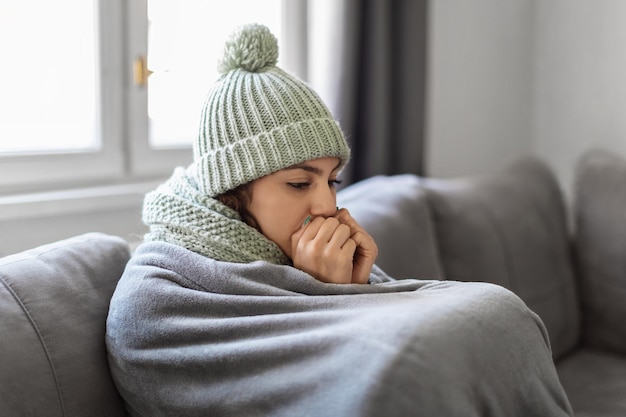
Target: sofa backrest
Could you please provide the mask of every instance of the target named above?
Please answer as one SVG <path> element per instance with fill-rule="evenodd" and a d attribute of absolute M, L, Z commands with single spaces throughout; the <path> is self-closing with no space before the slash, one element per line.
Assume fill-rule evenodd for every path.
<path fill-rule="evenodd" d="M 57 242 L 0 259 L 0 393 L 0 414 L 10 416 L 116 417 L 125 415 L 123 403 L 113 384 L 108 365 L 104 339 L 106 318 L 112 293 L 129 257 L 129 246 L 120 238 L 97 233 L 90 233 Z"/>
<path fill-rule="evenodd" d="M 485 281 L 495 283 L 512 290 L 534 311 L 542 318 L 550 335 L 554 358 L 558 359 L 579 344 L 580 332 L 580 315 L 572 262 L 572 248 L 563 196 L 553 173 L 542 160 L 528 156 L 495 172 L 465 178 L 442 180 L 430 179 L 423 182 L 433 215 L 444 273 L 447 279 L 466 281 Z"/>
<path fill-rule="evenodd" d="M 442 279 L 465 281 L 483 281 L 499 284 L 515 292 L 542 318 L 550 334 L 554 358 L 558 359 L 578 345 L 580 338 L 580 314 L 572 264 L 571 239 L 568 231 L 565 205 L 555 177 L 544 162 L 528 156 L 497 172 L 469 177 L 445 179 L 421 178 L 414 175 L 378 176 L 352 185 L 340 191 L 338 198 L 339 204 L 348 208 L 356 219 L 377 241 L 379 249 L 378 265 L 391 276 L 397 278 Z"/>
<path fill-rule="evenodd" d="M 583 333 L 585 342 L 591 347 L 610 350 L 623 354 L 626 354 L 626 305 L 623 301 L 626 297 L 626 158 L 599 149 L 589 151 L 580 159 L 576 169 L 575 194 L 575 221 L 576 249 L 581 285 L 581 295 L 583 310 Z"/>
<path fill-rule="evenodd" d="M 413 175 L 407 174 L 392 176 L 377 176 L 355 183 L 339 192 L 337 198 L 338 205 L 348 209 L 353 217 L 373 236 L 380 251 L 376 263 L 388 274 L 396 279 L 407 278 L 441 279 L 443 275 L 437 248 L 434 227 L 425 194 L 420 185 L 420 179 Z"/>

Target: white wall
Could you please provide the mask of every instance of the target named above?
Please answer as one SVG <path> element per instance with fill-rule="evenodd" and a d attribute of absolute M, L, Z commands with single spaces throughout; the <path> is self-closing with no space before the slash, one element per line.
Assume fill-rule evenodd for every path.
<path fill-rule="evenodd" d="M 133 243 L 140 241 L 148 228 L 141 222 L 141 208 L 145 193 L 154 189 L 162 181 L 155 181 L 122 185 L 107 186 L 43 193 L 27 194 L 16 196 L 0 196 L 0 257 L 11 254 L 36 246 L 83 233 L 96 231 L 118 235 Z"/>
<path fill-rule="evenodd" d="M 575 164 L 582 153 L 589 148 L 601 147 L 626 156 L 626 3 L 622 0 L 439 0 L 430 2 L 429 52 L 430 56 L 427 128 L 427 167 L 429 175 L 446 177 L 481 172 L 495 167 L 525 153 L 532 153 L 545 159 L 557 174 L 566 197 L 570 198 Z"/>
<path fill-rule="evenodd" d="M 534 55 L 534 64 L 532 148 L 536 154 L 549 160 L 566 191 L 570 194 L 573 180 L 573 167 L 581 153 L 592 147 L 601 147 L 626 156 L 626 0 L 551 0 L 537 1 L 536 14 L 536 39 Z"/>
<path fill-rule="evenodd" d="M 437 0 L 429 2 L 428 49 L 429 53 L 426 136 L 426 167 L 428 175 L 446 177 L 485 171 L 507 162 L 519 155 L 530 151 L 531 117 L 532 54 L 534 2 L 522 0 Z"/>

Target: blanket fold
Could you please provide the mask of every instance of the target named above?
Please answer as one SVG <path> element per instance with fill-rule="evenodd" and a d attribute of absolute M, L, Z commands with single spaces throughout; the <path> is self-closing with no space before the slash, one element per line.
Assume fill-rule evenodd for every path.
<path fill-rule="evenodd" d="M 553 365 L 545 326 L 516 295 L 493 284 L 391 279 L 376 267 L 374 271 L 375 285 L 325 284 L 290 266 L 261 261 L 244 264 L 216 261 L 170 243 L 148 242 L 138 247 L 115 291 L 108 316 L 106 341 L 114 380 L 132 416 L 456 416 L 569 416 L 572 412 Z"/>

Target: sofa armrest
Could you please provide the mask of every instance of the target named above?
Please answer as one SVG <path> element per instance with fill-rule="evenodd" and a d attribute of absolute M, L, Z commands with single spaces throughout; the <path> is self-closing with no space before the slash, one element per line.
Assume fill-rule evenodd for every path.
<path fill-rule="evenodd" d="M 123 403 L 113 384 L 108 367 L 104 338 L 106 319 L 111 295 L 130 255 L 128 246 L 122 238 L 96 233 L 89 233 L 53 243 L 0 259 L 0 388 L 0 405 L 3 415 L 20 416 L 97 416 L 116 417 L 125 415 Z"/>
<path fill-rule="evenodd" d="M 583 326 L 584 340 L 591 347 L 610 350 L 626 355 L 626 264 L 626 159 L 622 157 L 600 150 L 592 150 L 583 155 L 576 168 L 575 201 L 576 249 L 579 275 L 581 283 L 581 296 L 584 315 Z"/>

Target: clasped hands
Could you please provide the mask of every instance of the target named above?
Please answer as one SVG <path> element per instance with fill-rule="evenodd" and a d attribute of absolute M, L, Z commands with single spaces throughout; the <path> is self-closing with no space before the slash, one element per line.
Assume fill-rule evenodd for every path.
<path fill-rule="evenodd" d="M 296 268 L 303 270 L 322 282 L 333 283 L 367 283 L 378 253 L 378 249 L 374 240 L 352 217 L 347 209 L 340 209 L 333 216 L 326 218 L 317 216 L 292 235 L 291 240 L 293 264 Z"/>

